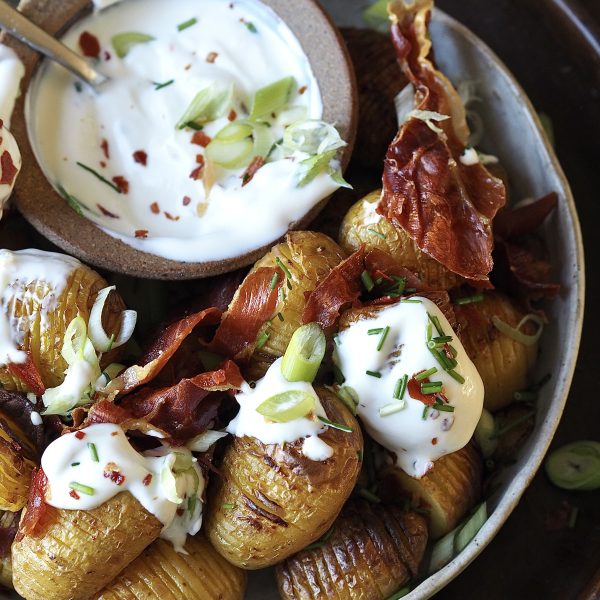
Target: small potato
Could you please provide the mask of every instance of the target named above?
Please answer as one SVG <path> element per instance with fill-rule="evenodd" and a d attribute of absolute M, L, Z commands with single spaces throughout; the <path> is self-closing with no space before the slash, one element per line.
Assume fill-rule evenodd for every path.
<path fill-rule="evenodd" d="M 274 318 L 261 329 L 259 333 L 268 333 L 269 337 L 263 347 L 254 351 L 249 364 L 248 374 L 250 378 L 257 379 L 263 376 L 272 362 L 283 355 L 294 332 L 302 323 L 302 315 L 305 305 L 305 292 L 312 291 L 323 278 L 338 264 L 345 258 L 343 251 L 333 240 L 324 234 L 302 231 L 289 232 L 284 241 L 277 245 L 254 265 L 252 272 L 260 267 L 276 267 L 278 258 L 288 270 L 291 277 L 284 282 L 279 300 L 273 316 L 279 312 L 281 318 Z M 231 304 L 236 302 L 235 296 Z"/>
<path fill-rule="evenodd" d="M 286 600 L 319 600 L 323 598 L 336 598 L 340 600 L 384 600 L 408 583 L 418 572 L 428 539 L 427 525 L 424 517 L 414 512 L 404 512 L 398 506 L 374 504 L 363 501 L 349 502 L 336 521 L 331 536 L 317 548 L 303 550 L 277 566 L 276 573 L 280 597 Z"/>
<path fill-rule="evenodd" d="M 343 249 L 348 253 L 355 252 L 363 243 L 367 251 L 376 248 L 386 252 L 396 259 L 399 265 L 408 269 L 413 272 L 425 283 L 431 288 L 439 290 L 447 290 L 459 285 L 462 280 L 459 276 L 450 272 L 441 264 L 421 251 L 404 230 L 397 228 L 383 217 L 376 213 L 375 209 L 381 194 L 381 190 L 375 190 L 353 205 L 345 216 L 340 227 L 339 242 Z"/>
<path fill-rule="evenodd" d="M 429 531 L 431 539 L 438 539 L 453 529 L 476 503 L 480 499 L 482 484 L 482 458 L 472 443 L 458 451 L 444 456 L 434 462 L 434 467 L 421 479 L 412 478 L 398 467 L 386 467 L 381 474 L 383 497 L 398 498 L 398 494 L 410 497 L 420 505 L 430 510 Z"/>
<path fill-rule="evenodd" d="M 125 568 L 118 577 L 99 594 L 97 600 L 196 600 L 242 600 L 246 586 L 246 572 L 232 565 L 217 553 L 202 534 L 187 539 L 185 546 L 186 554 L 176 552 L 169 542 L 159 539 L 151 545 L 136 559 Z"/>
<path fill-rule="evenodd" d="M 359 452 L 362 448 L 362 437 L 359 425 L 349 411 L 333 393 L 325 388 L 315 388 L 329 419 L 352 428 L 352 434 L 331 428 L 319 437 L 333 449 L 333 457 L 321 462 L 310 460 L 302 454 L 302 440 L 283 446 L 278 444 L 266 445 L 251 437 L 236 437 L 227 450 L 219 470 L 221 477 L 216 477 L 210 490 L 204 530 L 216 550 L 230 562 L 245 569 L 257 569 L 272 565 L 288 557 L 320 537 L 332 524 L 352 490 L 360 472 Z"/>
<path fill-rule="evenodd" d="M 20 445 L 8 431 L 0 426 L 0 510 L 14 512 L 23 508 L 27 501 L 32 471 L 35 466 L 34 462 L 23 454 L 23 450 Z"/>
<path fill-rule="evenodd" d="M 26 535 L 20 540 L 13 543 L 12 552 L 13 579 L 15 590 L 27 600 L 87 600 L 102 589 L 152 542 L 158 537 L 163 525 L 152 515 L 128 492 L 123 492 L 95 509 L 87 511 L 49 508 L 48 520 L 42 533 L 36 536 Z"/>
<path fill-rule="evenodd" d="M 484 402 L 485 408 L 493 412 L 505 407 L 513 401 L 514 393 L 527 387 L 527 373 L 534 365 L 538 351 L 538 345 L 527 346 L 514 340 L 498 330 L 491 321 L 494 314 L 514 328 L 525 315 L 510 298 L 498 292 L 487 292 L 482 302 L 463 306 L 455 306 L 455 312 L 459 327 L 460 337 L 467 353 L 475 365 L 483 381 L 485 393 Z M 530 323 L 521 330 L 529 334 L 534 333 L 536 326 Z"/>

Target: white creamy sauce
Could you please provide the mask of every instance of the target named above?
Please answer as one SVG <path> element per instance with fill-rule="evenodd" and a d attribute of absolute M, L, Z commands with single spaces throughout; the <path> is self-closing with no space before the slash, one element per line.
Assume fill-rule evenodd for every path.
<path fill-rule="evenodd" d="M 84 207 L 84 214 L 105 231 L 135 248 L 172 259 L 187 261 L 219 260 L 237 256 L 274 241 L 318 202 L 340 186 L 324 171 L 303 187 L 297 187 L 299 161 L 309 156 L 298 151 L 271 159 L 242 187 L 243 168 L 232 171 L 216 167 L 216 182 L 207 197 L 203 180 L 189 177 L 198 166 L 197 155 L 205 155 L 204 148 L 191 142 L 194 130 L 176 128 L 176 124 L 197 93 L 215 83 L 221 88 L 234 85 L 233 107 L 239 119 L 246 117 L 254 92 L 289 75 L 297 82 L 292 103 L 306 118 L 321 119 L 323 109 L 319 87 L 302 48 L 290 29 L 267 7 L 256 0 L 170 0 L 129 0 L 88 16 L 68 31 L 62 41 L 79 52 L 79 35 L 86 30 L 96 36 L 101 46 L 98 68 L 112 79 L 97 93 L 77 85 L 73 76 L 57 65 L 45 65 L 28 94 L 28 125 L 36 156 L 54 187 L 64 189 Z M 131 30 L 153 36 L 155 40 L 133 46 L 122 60 L 111 46 L 111 36 Z M 129 184 L 128 193 L 118 193 L 76 163 L 86 164 L 109 181 L 122 176 Z M 271 122 L 270 132 L 273 142 L 280 140 L 288 123 L 285 111 Z M 206 124 L 203 131 L 211 138 L 229 122 L 226 115 Z M 146 166 L 135 161 L 134 152 L 146 152 Z M 178 25 L 197 18 L 194 24 L 178 32 Z M 100 145 L 107 141 L 108 158 Z M 171 82 L 159 90 L 155 84 Z"/>
<path fill-rule="evenodd" d="M 43 422 L 43 421 L 40 414 L 33 410 L 30 416 L 31 423 L 35 426 L 40 426 Z"/>
<path fill-rule="evenodd" d="M 63 435 L 49 445 L 42 456 L 41 465 L 49 481 L 45 501 L 56 508 L 90 510 L 98 507 L 121 492 L 128 491 L 152 514 L 164 525 L 161 536 L 172 541 L 176 549 L 182 549 L 187 534 L 194 535 L 200 529 L 202 509 L 201 498 L 204 487 L 204 478 L 195 458 L 185 448 L 161 449 L 140 454 L 131 445 L 120 426 L 111 424 L 95 424 L 75 433 Z M 192 467 L 183 473 L 172 474 L 173 463 L 178 454 L 188 456 Z M 89 445 L 94 444 L 95 453 Z"/>
<path fill-rule="evenodd" d="M 433 465 L 433 461 L 466 445 L 472 436 L 482 411 L 484 391 L 481 378 L 443 314 L 433 302 L 424 298 L 411 298 L 420 302 L 401 302 L 380 310 L 375 317 L 358 321 L 340 333 L 334 352 L 334 360 L 345 376 L 344 385 L 354 389 L 359 401 L 357 412 L 370 435 L 383 446 L 396 454 L 398 466 L 411 476 L 422 477 Z M 427 410 L 424 418 L 425 403 L 411 397 L 407 388 L 402 402 L 393 398 L 398 380 L 406 374 L 410 380 L 416 373 L 436 367 L 438 371 L 429 377 L 430 381 L 443 383 L 442 392 L 455 412 L 443 412 L 432 407 Z M 445 335 L 453 336 L 451 344 L 457 351 L 456 359 L 458 363 L 454 370 L 466 380 L 461 384 L 444 371 L 426 346 L 428 314 L 438 317 Z M 369 330 L 384 329 L 389 326 L 389 331 L 379 352 L 377 348 L 382 334 L 369 335 Z M 381 408 L 385 414 L 395 403 L 403 404 L 403 408 L 386 416 L 380 414 Z M 368 375 L 366 371 L 380 373 L 382 377 Z M 438 335 L 433 327 L 433 336 Z"/>
<path fill-rule="evenodd" d="M 478 154 L 474 147 L 466 147 L 463 152 L 460 156 L 459 159 L 462 164 L 467 166 L 471 166 L 476 164 L 480 162 Z"/>
<path fill-rule="evenodd" d="M 15 102 L 20 92 L 20 82 L 25 72 L 24 66 L 12 49 L 0 44 L 0 118 L 4 123 L 5 127 L 10 128 L 10 122 Z"/>
<path fill-rule="evenodd" d="M 22 165 L 22 161 L 20 151 L 14 137 L 7 128 L 6 124 L 0 127 L 0 220 L 2 217 L 3 211 L 12 193 L 17 177 Z M 0 86 L 2 84 L 0 74 Z"/>
<path fill-rule="evenodd" d="M 40 318 L 40 328 L 42 333 L 48 328 L 48 315 L 54 310 L 72 272 L 82 265 L 79 261 L 66 255 L 33 249 L 14 251 L 0 249 L 0 365 L 11 363 L 23 363 L 27 355 L 18 348 L 23 341 L 25 333 L 30 329 L 30 318 Z M 12 317 L 14 304 L 18 302 L 27 305 L 32 301 L 35 307 L 16 319 Z"/>
<path fill-rule="evenodd" d="M 256 438 L 265 444 L 274 444 L 291 443 L 304 438 L 302 452 L 307 458 L 317 461 L 327 460 L 332 454 L 332 449 L 317 437 L 327 428 L 317 417 L 327 417 L 318 396 L 309 382 L 288 382 L 281 373 L 281 363 L 283 359 L 279 358 L 270 367 L 264 377 L 257 382 L 253 389 L 246 382 L 236 396 L 240 409 L 238 414 L 229 424 L 227 428 L 228 432 L 238 437 L 248 436 Z M 274 395 L 293 390 L 297 390 L 311 394 L 315 400 L 314 414 L 283 423 L 274 422 L 267 419 L 256 410 L 261 403 Z"/>

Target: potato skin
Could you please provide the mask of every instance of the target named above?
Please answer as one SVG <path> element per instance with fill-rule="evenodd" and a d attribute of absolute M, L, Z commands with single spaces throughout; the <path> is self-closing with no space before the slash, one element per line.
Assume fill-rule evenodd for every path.
<path fill-rule="evenodd" d="M 97 273 L 83 265 L 71 272 L 61 296 L 56 300 L 56 308 L 46 312 L 47 329 L 42 333 L 41 328 L 42 309 L 41 304 L 48 286 L 35 282 L 28 286 L 29 294 L 26 302 L 14 299 L 7 308 L 10 319 L 20 319 L 25 325 L 22 342 L 19 349 L 31 352 L 32 358 L 46 387 L 54 387 L 62 383 L 67 365 L 61 353 L 64 334 L 70 322 L 79 314 L 87 322 L 98 291 L 109 284 Z M 119 295 L 113 291 L 106 302 L 103 317 L 103 324 L 106 331 L 113 332 L 118 329 L 120 314 L 125 305 Z M 0 386 L 10 391 L 31 392 L 24 382 L 15 377 L 5 366 L 0 366 Z M 115 354 L 112 352 L 103 357 L 110 362 Z"/>
<path fill-rule="evenodd" d="M 459 276 L 449 271 L 442 265 L 421 251 L 404 230 L 395 227 L 382 216 L 375 224 L 372 219 L 373 212 L 381 194 L 381 190 L 375 190 L 354 204 L 346 214 L 340 227 L 339 242 L 344 251 L 350 254 L 364 244 L 367 251 L 376 248 L 386 252 L 395 258 L 399 264 L 413 272 L 432 289 L 441 290 L 448 290 L 460 284 L 462 280 Z M 384 238 L 368 230 L 378 231 Z"/>
<path fill-rule="evenodd" d="M 330 459 L 320 462 L 310 460 L 301 453 L 302 440 L 283 446 L 276 444 L 266 445 L 254 438 L 246 437 L 236 438 L 226 451 L 223 462 L 219 469 L 222 476 L 214 479 L 209 495 L 204 530 L 213 545 L 229 562 L 246 569 L 257 569 L 277 563 L 319 538 L 332 524 L 353 488 L 360 470 L 359 452 L 362 448 L 362 436 L 359 425 L 349 411 L 333 393 L 325 388 L 315 388 L 330 420 L 345 424 L 353 429 L 352 434 L 330 428 L 319 437 L 334 449 L 334 454 Z"/>
<path fill-rule="evenodd" d="M 87 600 L 102 589 L 126 566 L 157 538 L 163 525 L 152 515 L 128 492 L 122 492 L 96 509 L 88 511 L 55 509 L 50 508 L 47 527 L 40 536 L 24 536 L 22 540 L 13 542 L 12 553 L 14 589 L 27 600 Z"/>
<path fill-rule="evenodd" d="M 434 467 L 421 479 L 412 478 L 398 467 L 386 467 L 381 474 L 381 494 L 383 498 L 396 499 L 401 495 L 408 496 L 430 511 L 429 520 L 429 532 L 431 539 L 438 539 L 453 529 L 476 503 L 481 497 L 483 464 L 481 457 L 474 444 L 470 443 L 459 451 L 444 456 L 434 462 Z"/>
<path fill-rule="evenodd" d="M 24 455 L 22 447 L 5 429 L 0 426 L 0 510 L 16 512 L 24 507 L 27 501 L 32 472 L 35 465 L 33 461 Z"/>
<path fill-rule="evenodd" d="M 291 337 L 296 329 L 303 324 L 302 315 L 305 305 L 305 292 L 312 291 L 323 278 L 338 264 L 345 258 L 343 251 L 333 240 L 324 234 L 304 231 L 295 231 L 287 234 L 285 240 L 276 246 L 253 266 L 251 273 L 260 267 L 277 267 L 276 259 L 279 258 L 291 274 L 290 287 L 284 282 L 285 299 L 279 299 L 275 312 L 282 314 L 283 321 L 276 317 L 261 329 L 259 335 L 267 330 L 270 336 L 263 347 L 254 351 L 248 366 L 248 376 L 253 379 L 258 379 L 264 375 L 272 362 L 284 354 Z"/>
<path fill-rule="evenodd" d="M 398 506 L 392 505 L 371 504 L 364 501 L 351 501 L 344 509 L 336 521 L 332 535 L 318 548 L 302 551 L 277 566 L 276 573 L 279 592 L 283 600 L 314 600 L 334 597 L 340 600 L 383 600 L 405 585 L 417 574 L 427 543 L 428 536 L 426 519 L 415 512 L 403 512 Z"/>
<path fill-rule="evenodd" d="M 482 302 L 464 306 L 455 306 L 455 312 L 459 327 L 459 334 L 465 350 L 475 365 L 483 381 L 485 393 L 484 400 L 485 408 L 493 412 L 505 407 L 512 402 L 515 392 L 526 388 L 528 371 L 534 366 L 538 351 L 538 345 L 526 346 L 514 340 L 498 330 L 491 321 L 494 314 L 514 328 L 525 315 L 510 298 L 498 292 L 487 292 Z M 532 330 L 523 329 L 527 333 L 535 332 L 535 325 Z"/>
<path fill-rule="evenodd" d="M 118 577 L 97 596 L 97 600 L 180 600 L 184 598 L 191 600 L 206 600 L 210 599 L 231 600 L 242 600 L 245 592 L 247 576 L 245 572 L 229 563 L 215 551 L 203 534 L 193 537 L 189 537 L 185 545 L 186 554 L 178 553 L 169 542 L 159 539 L 151 545 L 136 559 L 125 568 Z"/>

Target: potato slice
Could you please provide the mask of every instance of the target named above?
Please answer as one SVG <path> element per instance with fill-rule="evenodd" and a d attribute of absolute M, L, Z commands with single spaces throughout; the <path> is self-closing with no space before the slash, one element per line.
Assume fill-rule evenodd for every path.
<path fill-rule="evenodd" d="M 386 467 L 381 473 L 383 497 L 396 498 L 400 495 L 408 496 L 419 505 L 429 510 L 429 531 L 431 539 L 438 539 L 453 529 L 480 498 L 482 485 L 482 459 L 474 444 L 470 443 L 459 451 L 446 455 L 435 461 L 433 469 L 420 479 L 413 478 L 397 467 Z"/>
<path fill-rule="evenodd" d="M 482 302 L 463 306 L 455 306 L 455 312 L 459 327 L 460 337 L 467 353 L 475 365 L 483 380 L 485 392 L 484 403 L 485 408 L 493 412 L 505 407 L 513 401 L 514 393 L 527 387 L 527 372 L 534 365 L 538 351 L 538 345 L 527 346 L 514 340 L 498 330 L 491 321 L 494 315 L 514 327 L 525 315 L 510 298 L 498 292 L 487 292 Z M 529 334 L 534 333 L 536 326 L 530 323 L 521 330 Z"/>
<path fill-rule="evenodd" d="M 160 534 L 163 525 L 152 515 L 128 492 L 123 492 L 91 511 L 55 509 L 51 507 L 45 530 L 38 536 L 25 536 L 19 541 L 15 541 L 12 548 L 13 579 L 15 590 L 27 600 L 87 600 L 101 590 Z"/>
<path fill-rule="evenodd" d="M 333 449 L 333 457 L 323 462 L 312 461 L 301 454 L 302 440 L 286 445 L 266 445 L 254 438 L 246 437 L 236 438 L 227 450 L 219 471 L 221 475 L 213 480 L 214 485 L 210 491 L 204 530 L 215 548 L 231 563 L 246 569 L 257 569 L 275 564 L 319 538 L 332 524 L 353 488 L 360 470 L 359 452 L 362 448 L 362 437 L 359 425 L 349 411 L 332 392 L 324 388 L 316 388 L 329 420 L 352 427 L 352 434 L 331 428 L 319 437 Z"/>
<path fill-rule="evenodd" d="M 230 564 L 217 553 L 202 534 L 187 539 L 185 546 L 186 554 L 178 553 L 168 541 L 157 540 L 123 570 L 119 576 L 100 593 L 96 600 L 180 600 L 184 598 L 188 600 L 206 600 L 210 599 L 231 600 L 242 600 L 246 586 L 246 572 Z"/>
<path fill-rule="evenodd" d="M 23 508 L 27 501 L 32 471 L 35 466 L 34 462 L 25 456 L 20 445 L 10 434 L 7 430 L 0 426 L 0 510 L 11 511 L 15 512 Z"/>
<path fill-rule="evenodd" d="M 395 505 L 377 505 L 362 501 L 353 501 L 346 506 L 334 525 L 333 533 L 318 547 L 301 551 L 277 566 L 276 575 L 281 598 L 288 600 L 315 600 L 323 598 L 336 598 L 340 600 L 383 600 L 408 583 L 417 573 L 426 548 L 428 536 L 426 519 L 415 512 L 405 512 Z"/>
<path fill-rule="evenodd" d="M 339 242 L 343 249 L 349 253 L 354 252 L 363 244 L 367 251 L 376 248 L 386 252 L 395 258 L 399 264 L 413 272 L 431 288 L 439 290 L 447 290 L 460 284 L 462 280 L 459 276 L 449 271 L 442 265 L 421 251 L 404 230 L 397 228 L 384 218 L 374 211 L 381 194 L 381 190 L 375 190 L 354 204 L 345 216 L 340 227 Z"/>

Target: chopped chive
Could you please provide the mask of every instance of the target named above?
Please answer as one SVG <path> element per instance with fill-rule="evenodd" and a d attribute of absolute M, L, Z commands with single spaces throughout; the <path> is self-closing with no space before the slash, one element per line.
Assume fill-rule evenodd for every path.
<path fill-rule="evenodd" d="M 430 407 L 426 405 L 423 410 L 422 416 L 422 420 L 426 420 L 428 414 L 429 408 Z"/>
<path fill-rule="evenodd" d="M 202 131 L 203 129 L 203 125 L 195 123 L 196 122 L 191 121 L 184 123 L 184 127 L 190 128 L 191 129 L 195 131 Z"/>
<path fill-rule="evenodd" d="M 470 296 L 456 299 L 456 304 L 461 305 L 465 305 L 474 303 L 478 303 L 483 301 L 483 294 L 477 294 Z"/>
<path fill-rule="evenodd" d="M 548 373 L 542 377 L 539 381 L 529 386 L 528 391 L 533 391 L 537 392 L 538 391 L 550 380 L 552 376 L 551 373 Z"/>
<path fill-rule="evenodd" d="M 465 380 L 463 376 L 458 373 L 453 369 L 450 369 L 446 372 L 454 379 L 461 384 L 465 384 Z"/>
<path fill-rule="evenodd" d="M 383 332 L 383 328 L 376 328 L 372 329 L 369 329 L 368 331 L 368 335 L 375 335 L 379 334 Z"/>
<path fill-rule="evenodd" d="M 277 313 L 277 317 L 282 323 L 285 320 L 284 317 L 281 312 L 279 312 Z"/>
<path fill-rule="evenodd" d="M 437 343 L 443 343 L 450 342 L 454 339 L 452 338 L 454 337 L 445 335 L 443 336 L 436 336 L 431 340 Z"/>
<path fill-rule="evenodd" d="M 80 464 L 80 462 L 73 462 L 75 463 L 71 463 L 71 467 L 79 466 Z"/>
<path fill-rule="evenodd" d="M 372 278 L 370 274 L 367 270 L 364 270 L 361 274 L 361 280 L 363 284 L 363 285 L 367 291 L 368 292 L 372 291 L 375 285 Z"/>
<path fill-rule="evenodd" d="M 437 331 L 439 336 L 443 336 L 445 335 L 442 328 L 438 317 L 434 315 L 433 315 L 428 312 L 428 314 L 427 312 L 428 317 L 436 329 Z"/>
<path fill-rule="evenodd" d="M 91 487 L 77 482 L 70 482 L 69 484 L 69 488 L 90 496 L 91 496 L 95 494 L 95 490 Z"/>
<path fill-rule="evenodd" d="M 91 455 L 93 461 L 95 462 L 99 462 L 99 458 L 96 445 L 95 443 L 88 443 L 87 445 Z"/>
<path fill-rule="evenodd" d="M 376 378 L 381 378 L 382 376 L 382 374 L 378 371 L 376 371 L 366 370 L 366 374 Z"/>
<path fill-rule="evenodd" d="M 513 396 L 515 401 L 522 402 L 533 402 L 537 401 L 538 397 L 538 393 L 529 391 L 516 391 Z"/>
<path fill-rule="evenodd" d="M 178 25 L 177 26 L 177 30 L 180 32 L 194 25 L 198 22 L 196 17 L 194 17 Z"/>
<path fill-rule="evenodd" d="M 435 407 L 434 408 L 442 412 L 454 412 L 456 407 L 446 404 L 439 402 L 441 403 L 436 403 Z"/>
<path fill-rule="evenodd" d="M 81 82 L 80 81 L 76 81 L 74 84 L 75 89 L 78 93 L 82 92 L 83 88 L 83 86 Z"/>
<path fill-rule="evenodd" d="M 432 367 L 415 375 L 414 378 L 416 381 L 420 381 L 434 374 L 438 371 L 436 367 Z"/>
<path fill-rule="evenodd" d="M 356 488 L 357 494 L 368 501 L 374 503 L 380 503 L 381 499 L 375 494 L 368 489 L 361 486 Z"/>
<path fill-rule="evenodd" d="M 407 293 L 413 293 L 417 291 L 417 289 L 415 288 L 406 288 L 405 291 Z"/>
<path fill-rule="evenodd" d="M 381 351 L 381 349 L 382 349 L 388 334 L 390 330 L 390 326 L 386 326 L 383 330 L 381 337 L 377 346 L 377 351 Z"/>
<path fill-rule="evenodd" d="M 270 285 L 270 289 L 273 290 L 276 286 L 279 279 L 279 274 L 276 272 L 275 272 L 271 280 Z"/>
<path fill-rule="evenodd" d="M 350 433 L 354 432 L 352 428 L 340 423 L 333 422 L 326 418 L 319 415 L 318 419 L 325 424 L 330 427 L 336 429 L 349 433 Z"/>
<path fill-rule="evenodd" d="M 164 88 L 174 83 L 174 79 L 172 79 L 163 83 L 155 82 L 154 81 L 152 82 L 155 87 L 155 90 L 159 90 Z"/>
<path fill-rule="evenodd" d="M 433 340 L 432 339 L 432 324 L 429 320 L 427 323 L 426 330 L 426 339 L 429 346 L 429 341 Z"/>
<path fill-rule="evenodd" d="M 398 379 L 395 386 L 393 396 L 396 399 L 403 399 L 406 389 L 408 380 L 408 376 L 406 373 L 402 378 Z"/>
<path fill-rule="evenodd" d="M 402 298 L 401 301 L 403 303 L 422 303 L 422 301 L 417 299 L 406 298 Z"/>
<path fill-rule="evenodd" d="M 285 275 L 288 280 L 289 280 L 293 279 L 291 273 L 288 268 L 282 261 L 278 256 L 275 260 L 276 264 L 283 270 Z"/>
<path fill-rule="evenodd" d="M 99 173 L 92 168 L 76 160 L 76 164 L 93 175 L 102 182 L 104 183 L 120 194 L 122 193 L 120 188 L 105 178 Z"/>
<path fill-rule="evenodd" d="M 268 340 L 270 336 L 270 333 L 266 331 L 263 331 L 259 336 L 256 342 L 256 349 L 261 349 L 265 345 Z"/>
<path fill-rule="evenodd" d="M 366 230 L 376 235 L 382 239 L 386 239 L 387 236 L 383 233 L 371 228 L 369 228 Z"/>
<path fill-rule="evenodd" d="M 456 357 L 458 353 L 457 351 L 452 345 L 448 344 L 448 348 L 453 357 L 456 358 Z"/>
<path fill-rule="evenodd" d="M 392 276 L 393 281 L 394 279 L 394 284 L 385 290 L 387 294 L 391 297 L 400 297 L 405 290 L 406 280 L 404 277 Z"/>
<path fill-rule="evenodd" d="M 400 401 L 396 401 L 385 405 L 379 409 L 379 416 L 383 417 L 391 415 L 404 409 L 407 403 L 403 400 Z"/>
<path fill-rule="evenodd" d="M 421 384 L 421 392 L 424 394 L 431 394 L 440 393 L 442 390 L 442 382 L 425 382 Z"/>
<path fill-rule="evenodd" d="M 345 377 L 342 372 L 340 368 L 336 365 L 334 363 L 333 367 L 334 379 L 336 383 L 340 385 L 344 383 L 345 379 Z"/>
<path fill-rule="evenodd" d="M 252 33 L 258 33 L 256 26 L 251 22 L 245 22 L 245 25 L 248 30 Z"/>
<path fill-rule="evenodd" d="M 376 279 L 375 282 L 376 285 L 381 285 L 383 283 L 383 279 L 384 278 L 380 277 Z"/>
<path fill-rule="evenodd" d="M 224 509 L 228 510 L 232 510 L 235 509 L 236 505 L 233 503 L 225 503 L 222 505 Z"/>

